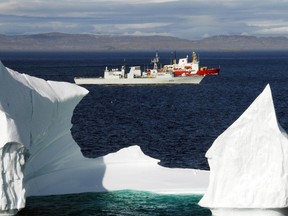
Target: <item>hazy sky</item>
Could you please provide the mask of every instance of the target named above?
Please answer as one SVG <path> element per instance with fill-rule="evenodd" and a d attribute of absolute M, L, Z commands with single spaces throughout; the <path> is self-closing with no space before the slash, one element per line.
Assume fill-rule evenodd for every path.
<path fill-rule="evenodd" d="M 198 39 L 209 36 L 218 35 L 236 35 L 275 36 L 288 36 L 288 0 L 0 0 L 0 34 L 30 34 L 48 32 L 102 34 L 125 35 L 167 35 L 187 39 Z"/>

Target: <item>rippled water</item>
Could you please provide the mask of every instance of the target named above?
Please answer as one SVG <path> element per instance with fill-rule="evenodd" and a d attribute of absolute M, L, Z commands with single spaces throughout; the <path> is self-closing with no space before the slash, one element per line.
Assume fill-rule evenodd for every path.
<path fill-rule="evenodd" d="M 29 216 L 34 215 L 48 216 L 53 215 L 77 215 L 81 216 L 92 215 L 100 215 L 102 216 L 107 215 L 116 216 L 129 215 L 133 216 L 167 215 L 173 216 L 181 214 L 182 215 L 186 215 L 205 216 L 210 214 L 210 210 L 199 207 L 197 204 L 201 197 L 199 196 L 191 196 L 183 195 L 179 196 L 167 195 L 157 195 L 152 193 L 131 191 L 119 191 L 121 192 L 98 193 L 87 193 L 75 195 L 50 196 L 29 198 L 25 209 L 21 211 L 18 215 L 25 215 Z"/>
<path fill-rule="evenodd" d="M 204 154 L 219 135 L 234 122 L 261 92 L 269 82 L 271 87 L 277 114 L 281 126 L 288 131 L 288 52 L 200 52 L 200 65 L 221 66 L 221 75 L 204 78 L 200 85 L 118 86 L 85 86 L 90 92 L 76 108 L 72 121 L 74 125 L 72 129 L 72 134 L 86 157 L 95 157 L 119 150 L 124 147 L 137 144 L 148 155 L 161 160 L 161 165 L 169 167 L 176 167 L 210 169 Z M 210 215 L 210 211 L 199 207 L 197 203 L 200 197 L 188 196 L 165 196 L 139 192 L 125 191 L 111 193 L 71 195 L 28 198 L 27 208 L 21 211 L 19 215 L 180 215 Z M 154 56 L 153 52 L 124 53 L 107 52 L 99 53 L 0 53 L 0 58 L 6 66 L 16 70 L 46 79 L 73 82 L 73 76 L 101 76 L 106 66 L 119 67 L 125 62 L 126 65 L 139 65 L 143 68 L 149 66 L 150 59 Z M 163 64 L 170 64 L 172 54 L 168 52 L 159 52 L 160 58 Z M 184 57 L 190 53 L 184 52 L 178 52 L 178 57 Z"/>

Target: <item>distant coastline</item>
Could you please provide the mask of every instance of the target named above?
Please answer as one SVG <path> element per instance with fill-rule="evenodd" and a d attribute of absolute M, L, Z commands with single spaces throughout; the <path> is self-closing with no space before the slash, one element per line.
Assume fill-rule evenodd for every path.
<path fill-rule="evenodd" d="M 47 33 L 42 34 L 24 35 L 0 35 L 0 51 L 131 51 L 135 50 L 140 51 L 163 50 L 193 50 L 197 51 L 201 50 L 206 51 L 245 51 L 278 50 L 288 50 L 288 38 L 284 37 L 266 37 L 244 36 L 235 35 L 229 36 L 214 36 L 198 40 L 189 40 L 166 36 L 119 36 L 103 35 L 81 34 L 48 33 Z"/>

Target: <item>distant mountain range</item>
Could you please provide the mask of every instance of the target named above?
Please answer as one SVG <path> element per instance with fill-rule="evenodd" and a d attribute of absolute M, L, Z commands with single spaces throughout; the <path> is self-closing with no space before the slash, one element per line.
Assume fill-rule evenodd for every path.
<path fill-rule="evenodd" d="M 9 36 L 0 34 L 0 51 L 104 51 L 113 50 L 117 51 L 130 50 L 196 50 L 226 51 L 265 50 L 288 50 L 288 38 L 284 37 L 266 37 L 244 36 L 214 36 L 199 40 L 187 40 L 174 37 L 164 36 L 118 36 L 83 34 L 46 33 L 42 34 L 26 35 L 19 35 Z"/>

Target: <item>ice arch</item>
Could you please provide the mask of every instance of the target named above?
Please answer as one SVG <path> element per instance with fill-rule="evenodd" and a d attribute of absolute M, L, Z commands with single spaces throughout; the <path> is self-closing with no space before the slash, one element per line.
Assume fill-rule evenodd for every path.
<path fill-rule="evenodd" d="M 48 195 L 119 190 L 127 189 L 148 191 L 160 193 L 204 193 L 208 185 L 209 172 L 192 169 L 171 169 L 159 166 L 157 160 L 143 154 L 139 146 L 132 146 L 96 159 L 90 159 L 83 157 L 79 147 L 73 139 L 70 130 L 72 126 L 71 121 L 74 108 L 89 91 L 72 83 L 47 81 L 5 68 L 0 62 L 0 148 L 9 143 L 19 143 L 12 148 L 18 146 L 21 150 L 16 158 L 27 158 L 23 164 L 11 157 L 12 152 L 5 150 L 5 157 L 13 159 L 9 163 L 17 163 L 19 167 L 24 167 L 22 179 L 11 184 L 16 196 L 8 208 L 1 208 L 3 213 L 15 212 L 25 206 L 25 197 L 35 195 Z M 5 171 L 2 179 L 7 178 Z M 17 206 L 19 202 L 23 204 Z M 4 198 L 0 202 L 4 202 Z"/>

